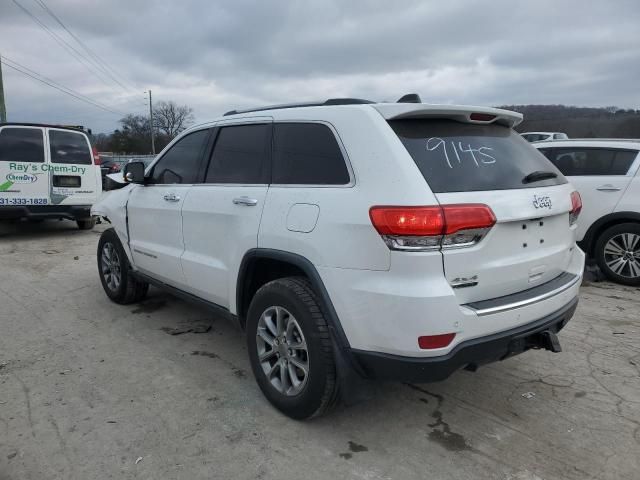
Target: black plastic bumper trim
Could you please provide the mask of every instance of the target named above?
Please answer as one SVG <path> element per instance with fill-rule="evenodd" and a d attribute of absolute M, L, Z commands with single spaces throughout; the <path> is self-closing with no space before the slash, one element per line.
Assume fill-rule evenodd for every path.
<path fill-rule="evenodd" d="M 84 219 L 91 217 L 91 205 L 37 205 L 35 206 L 0 206 L 0 219 L 40 218 L 65 218 L 73 220 Z"/>
<path fill-rule="evenodd" d="M 466 367 L 473 369 L 481 365 L 501 360 L 533 348 L 548 348 L 548 341 L 543 332 L 558 333 L 574 315 L 579 300 L 576 296 L 572 301 L 557 311 L 540 319 L 512 329 L 459 343 L 450 353 L 441 356 L 416 358 L 352 349 L 352 354 L 368 377 L 373 379 L 412 382 L 430 382 L 444 380 L 457 370 Z"/>

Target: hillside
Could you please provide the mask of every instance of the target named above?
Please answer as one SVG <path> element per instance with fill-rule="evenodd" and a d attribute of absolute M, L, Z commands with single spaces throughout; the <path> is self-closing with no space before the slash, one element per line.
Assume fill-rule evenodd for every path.
<path fill-rule="evenodd" d="M 560 105 L 508 105 L 499 107 L 523 113 L 524 121 L 516 128 L 519 132 L 532 131 L 555 131 L 567 133 L 570 138 L 600 137 L 605 138 L 640 138 L 640 110 L 626 109 L 620 109 L 616 107 L 597 108 L 589 107 L 580 107 Z"/>

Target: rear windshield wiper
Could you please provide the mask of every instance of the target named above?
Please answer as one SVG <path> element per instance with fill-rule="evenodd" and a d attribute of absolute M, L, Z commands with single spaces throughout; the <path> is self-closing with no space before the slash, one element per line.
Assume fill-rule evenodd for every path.
<path fill-rule="evenodd" d="M 522 183 L 524 184 L 531 183 L 539 181 L 548 179 L 557 178 L 557 173 L 550 171 L 535 171 L 523 177 Z"/>

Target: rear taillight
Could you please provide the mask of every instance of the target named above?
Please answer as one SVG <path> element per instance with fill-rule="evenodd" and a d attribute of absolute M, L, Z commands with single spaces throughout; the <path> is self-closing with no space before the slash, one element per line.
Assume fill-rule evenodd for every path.
<path fill-rule="evenodd" d="M 94 146 L 93 145 L 92 150 L 93 160 L 95 165 L 101 165 L 101 161 L 100 156 L 96 147 Z"/>
<path fill-rule="evenodd" d="M 482 204 L 454 204 L 438 206 L 412 207 L 377 206 L 370 208 L 370 217 L 373 225 L 391 250 L 411 250 L 416 251 L 431 250 L 443 248 L 456 248 L 472 246 L 480 241 L 496 222 L 496 218 L 489 206 Z"/>
<path fill-rule="evenodd" d="M 579 192 L 573 191 L 571 194 L 571 200 L 572 206 L 569 217 L 570 225 L 574 225 L 576 223 L 580 213 L 582 209 L 582 201 Z"/>

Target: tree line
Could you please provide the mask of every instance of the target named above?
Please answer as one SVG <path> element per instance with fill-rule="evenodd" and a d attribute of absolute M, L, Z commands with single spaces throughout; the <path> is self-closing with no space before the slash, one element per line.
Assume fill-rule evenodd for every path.
<path fill-rule="evenodd" d="M 571 138 L 640 138 L 640 110 L 634 109 L 623 109 L 613 106 L 601 108 L 593 107 L 580 107 L 560 105 L 507 105 L 499 107 L 519 112 L 524 115 L 524 121 L 515 128 L 518 132 L 537 131 L 543 131 L 564 132 Z"/>
<path fill-rule="evenodd" d="M 103 133 L 95 135 L 93 139 L 94 144 L 99 151 L 120 154 L 151 154 L 151 128 L 148 116 L 129 114 L 119 120 L 121 127 L 108 134 Z M 194 123 L 193 109 L 185 105 L 179 105 L 172 101 L 167 102 L 158 102 L 153 109 L 154 137 L 156 153 L 160 151 L 176 136 Z"/>

